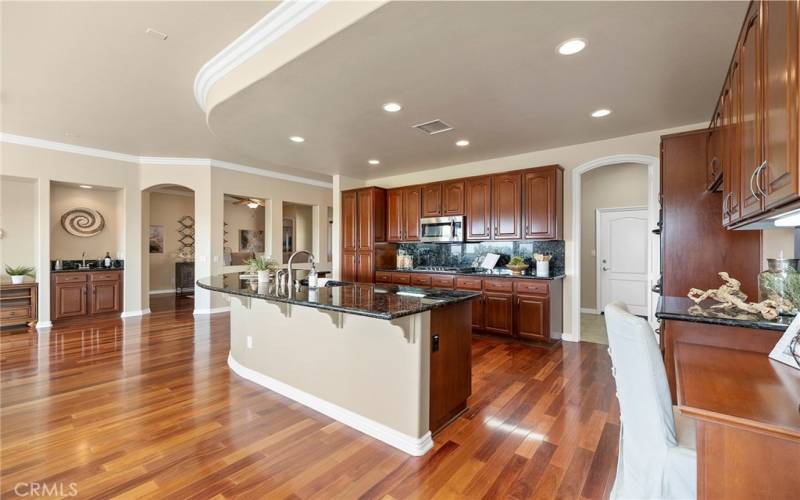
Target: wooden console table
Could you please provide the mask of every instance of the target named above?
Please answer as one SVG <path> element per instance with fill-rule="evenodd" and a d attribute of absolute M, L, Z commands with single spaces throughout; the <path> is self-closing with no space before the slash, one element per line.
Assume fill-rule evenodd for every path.
<path fill-rule="evenodd" d="M 674 342 L 675 377 L 678 404 L 682 413 L 696 421 L 698 473 L 698 499 L 797 498 L 800 488 L 800 371 L 771 359 L 765 353 L 681 342 Z"/>
<path fill-rule="evenodd" d="M 26 324 L 30 326 L 34 326 L 38 317 L 38 284 L 34 282 L 14 285 L 15 284 L 3 284 L 0 288 L 0 326 L 4 326 Z"/>

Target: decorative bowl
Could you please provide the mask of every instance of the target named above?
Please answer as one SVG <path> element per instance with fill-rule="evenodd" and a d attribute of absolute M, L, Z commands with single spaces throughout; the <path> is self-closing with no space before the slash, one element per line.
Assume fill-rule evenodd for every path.
<path fill-rule="evenodd" d="M 520 275 L 530 266 L 527 264 L 516 264 L 518 265 L 507 264 L 506 267 L 507 268 L 511 271 L 512 275 Z"/>

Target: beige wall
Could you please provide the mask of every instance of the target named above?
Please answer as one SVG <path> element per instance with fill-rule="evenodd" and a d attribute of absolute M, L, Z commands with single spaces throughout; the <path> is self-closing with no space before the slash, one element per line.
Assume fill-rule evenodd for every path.
<path fill-rule="evenodd" d="M 309 251 L 313 253 L 313 206 L 305 205 L 283 202 L 283 218 L 289 218 L 294 220 L 295 242 L 295 251 L 304 250 Z M 327 259 L 327 247 L 323 247 L 321 255 L 316 255 L 320 259 Z M 284 263 L 288 262 L 288 255 L 284 255 Z"/>
<path fill-rule="evenodd" d="M 50 210 L 50 259 L 73 260 L 80 259 L 85 251 L 86 260 L 102 259 L 108 251 L 112 258 L 116 258 L 124 246 L 124 230 L 125 220 L 122 216 L 125 207 L 119 206 L 123 191 L 97 188 L 93 189 L 83 189 L 76 187 L 52 183 L 50 191 L 51 195 Z M 88 237 L 75 236 L 67 232 L 61 225 L 61 216 L 69 210 L 82 207 L 96 210 L 103 216 L 105 223 L 103 230 L 96 235 Z"/>
<path fill-rule="evenodd" d="M 149 280 L 150 292 L 168 290 L 175 290 L 175 262 L 179 260 L 176 254 L 180 247 L 178 240 L 180 236 L 178 229 L 182 226 L 176 221 L 185 216 L 194 216 L 194 193 L 187 191 L 186 194 L 170 194 L 154 192 L 149 193 L 149 207 L 150 211 L 148 229 L 150 225 L 164 225 L 164 254 L 151 254 L 148 250 L 149 267 Z"/>
<path fill-rule="evenodd" d="M 582 175 L 581 188 L 581 308 L 596 309 L 596 259 L 593 254 L 596 250 L 596 208 L 613 208 L 639 206 L 646 207 L 648 203 L 648 170 L 646 166 L 637 164 L 618 164 L 592 170 Z"/>
<path fill-rule="evenodd" d="M 240 230 L 265 230 L 265 207 L 259 207 L 252 209 L 244 205 L 238 205 L 231 201 L 226 200 L 224 204 L 224 221 L 228 224 L 227 228 L 228 232 L 227 239 L 232 252 L 237 252 L 241 251 L 240 242 Z"/>
<path fill-rule="evenodd" d="M 775 228 L 762 231 L 762 257 L 763 255 L 762 269 L 767 269 L 767 264 L 766 260 L 769 258 L 778 258 L 783 251 L 784 258 L 799 258 L 800 256 L 794 254 L 794 228 Z"/>
<path fill-rule="evenodd" d="M 0 180 L 0 227 L 3 231 L 3 235 L 0 241 L 0 258 L 2 265 L 37 267 L 36 249 L 37 245 L 37 188 L 35 180 L 2 176 Z M 3 269 L 0 273 L 4 282 L 9 280 Z M 32 281 L 32 277 L 25 280 Z"/>

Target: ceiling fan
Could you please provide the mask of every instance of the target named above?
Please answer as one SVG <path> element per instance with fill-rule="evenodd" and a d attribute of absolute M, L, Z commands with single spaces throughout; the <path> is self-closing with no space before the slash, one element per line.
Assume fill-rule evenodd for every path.
<path fill-rule="evenodd" d="M 265 205 L 264 201 L 258 199 L 252 198 L 247 198 L 236 196 L 231 195 L 229 196 L 237 201 L 232 202 L 235 205 L 245 205 L 252 209 L 255 209 L 259 207 L 264 207 Z"/>

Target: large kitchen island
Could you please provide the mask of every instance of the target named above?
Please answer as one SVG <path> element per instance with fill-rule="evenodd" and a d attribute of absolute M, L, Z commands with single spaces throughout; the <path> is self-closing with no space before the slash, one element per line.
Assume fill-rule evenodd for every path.
<path fill-rule="evenodd" d="M 232 273 L 198 280 L 199 287 L 230 295 L 230 343 L 229 366 L 238 375 L 285 396 L 412 455 L 423 455 L 433 446 L 432 435 L 465 410 L 471 386 L 471 300 L 480 295 L 475 292 L 432 289 L 393 285 L 350 283 L 318 288 L 278 286 L 274 283 L 263 283 Z"/>

